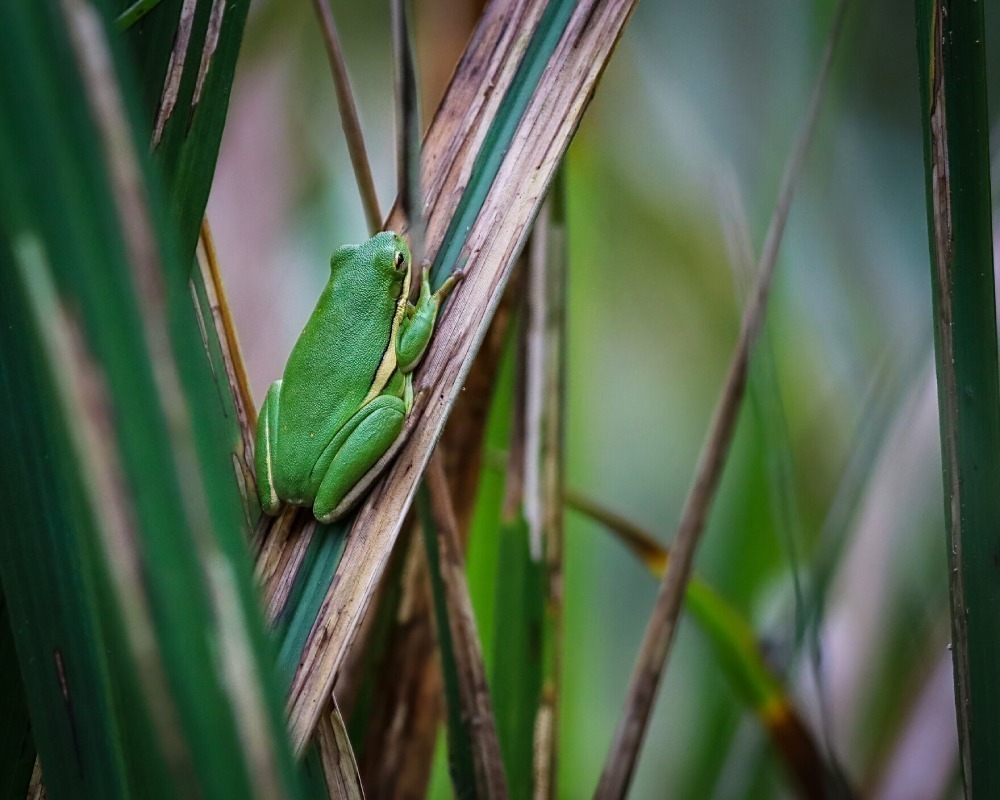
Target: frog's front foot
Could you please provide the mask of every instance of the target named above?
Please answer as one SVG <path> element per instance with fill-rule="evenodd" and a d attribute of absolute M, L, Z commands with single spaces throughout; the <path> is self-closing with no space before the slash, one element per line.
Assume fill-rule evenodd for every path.
<path fill-rule="evenodd" d="M 450 295 L 455 288 L 467 275 L 466 268 L 463 266 L 454 270 L 438 289 L 434 295 L 439 304 Z"/>

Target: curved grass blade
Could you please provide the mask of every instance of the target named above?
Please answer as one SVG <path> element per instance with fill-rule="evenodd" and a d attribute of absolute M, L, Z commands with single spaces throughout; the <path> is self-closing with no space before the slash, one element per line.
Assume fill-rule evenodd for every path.
<path fill-rule="evenodd" d="M 687 585 L 684 605 L 708 638 L 717 661 L 740 700 L 756 714 L 790 773 L 795 779 L 803 796 L 811 798 L 827 798 L 829 767 L 824 763 L 819 745 L 780 680 L 770 668 L 749 622 L 701 579 L 694 575 Z M 626 519 L 576 492 L 567 491 L 566 504 L 607 528 L 643 563 L 655 578 L 663 579 L 669 559 L 669 551 L 650 535 Z"/>
<path fill-rule="evenodd" d="M 12 536 L 3 537 L 1 559 L 4 581 L 18 625 L 14 627 L 20 658 L 33 669 L 25 671 L 27 696 L 40 753 L 51 766 L 46 782 L 52 791 L 121 798 L 140 785 L 140 777 L 130 767 L 133 759 L 158 778 L 165 777 L 164 749 L 176 732 L 161 731 L 161 748 L 142 756 L 127 746 L 129 732 L 141 735 L 150 726 L 149 709 L 141 700 L 119 718 L 116 707 L 139 694 L 133 678 L 128 643 L 123 643 L 116 609 L 103 607 L 112 591 L 102 568 L 98 530 L 121 522 L 123 499 L 115 488 L 114 456 L 100 448 L 102 419 L 108 417 L 99 396 L 84 406 L 85 391 L 95 394 L 100 380 L 81 334 L 57 296 L 44 248 L 31 232 L 10 238 L 17 249 L 3 255 L 11 270 L 11 291 L 5 295 L 4 318 L 11 321 L 17 342 L 32 355 L 27 358 L 7 339 L 2 357 L 5 405 L 15 423 L 7 440 L 24 448 L 5 483 L 13 491 L 26 490 L 28 477 L 45 478 L 57 496 L 22 513 Z M 37 429 L 22 425 L 24 399 L 30 397 Z M 164 781 L 153 796 L 169 797 L 173 787 Z M 68 426 L 76 407 L 94 409 Z M 56 523 L 62 536 L 46 535 Z M 185 759 L 175 752 L 176 767 Z M 44 586 L 46 597 L 32 586 Z M 107 647 L 111 657 L 100 654 Z"/>
<path fill-rule="evenodd" d="M 1000 668 L 1000 595 L 996 591 L 996 533 L 1000 528 L 1000 383 L 998 371 L 989 149 L 984 11 L 983 4 L 920 0 L 916 4 L 935 337 L 950 585 L 954 669 L 959 739 L 964 787 L 968 796 L 985 797 L 1000 795 L 1000 762 L 992 755 L 1000 733 L 1000 694 L 994 677 Z"/>
<path fill-rule="evenodd" d="M 364 794 L 357 765 L 344 722 L 339 709 L 334 702 L 330 713 L 322 719 L 317 729 L 317 750 L 320 755 L 326 785 L 327 795 L 332 800 L 363 800 Z"/>

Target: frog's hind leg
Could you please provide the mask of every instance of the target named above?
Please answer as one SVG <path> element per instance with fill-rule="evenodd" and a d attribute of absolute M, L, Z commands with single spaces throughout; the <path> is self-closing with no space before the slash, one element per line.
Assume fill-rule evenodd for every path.
<path fill-rule="evenodd" d="M 274 485 L 272 455 L 276 450 L 278 407 L 278 400 L 281 380 L 273 382 L 268 391 L 258 420 L 255 447 L 255 468 L 258 494 L 262 509 L 266 514 L 277 515 L 281 508 L 281 501 Z"/>
<path fill-rule="evenodd" d="M 345 426 L 350 431 L 338 448 L 324 475 L 317 491 L 313 511 L 319 522 L 328 523 L 344 515 L 376 477 L 396 450 L 394 446 L 403 430 L 406 417 L 406 409 L 402 398 L 386 395 L 380 395 L 364 406 Z"/>

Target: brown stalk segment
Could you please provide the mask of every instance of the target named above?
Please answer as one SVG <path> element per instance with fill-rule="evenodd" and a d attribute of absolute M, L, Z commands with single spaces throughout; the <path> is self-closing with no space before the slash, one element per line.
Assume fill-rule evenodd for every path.
<path fill-rule="evenodd" d="M 233 444 L 232 459 L 237 485 L 241 494 L 248 533 L 252 530 L 260 511 L 253 468 L 255 431 L 257 415 L 220 272 L 210 228 L 206 217 L 202 222 L 196 253 L 198 276 L 191 279 L 190 286 L 196 312 L 200 324 L 207 354 L 216 382 L 221 382 L 214 366 L 212 349 L 209 345 L 210 338 L 218 343 L 227 385 L 219 385 L 219 394 L 231 398 L 240 439 Z M 208 309 L 202 309 L 196 287 L 198 281 L 202 285 L 208 305 Z M 206 310 L 210 316 L 215 335 L 209 336 L 204 318 Z"/>
<path fill-rule="evenodd" d="M 210 227 L 206 217 L 202 223 L 197 251 L 198 266 L 201 271 L 218 340 L 224 359 L 229 390 L 236 408 L 242 438 L 243 456 L 249 466 L 253 463 L 254 432 L 257 420 L 257 414 L 229 306 L 222 280 Z"/>
<path fill-rule="evenodd" d="M 318 747 L 328 794 L 330 800 L 363 800 L 364 794 L 355 758 L 341 714 L 334 701 L 329 714 L 325 715 L 317 728 L 316 734 Z"/>
<path fill-rule="evenodd" d="M 309 636 L 291 685 L 288 703 L 294 748 L 301 753 L 326 705 L 336 675 L 376 587 L 424 467 L 484 334 L 534 215 L 634 5 L 630 0 L 591 0 L 577 5 L 523 118 L 481 212 L 468 235 L 468 275 L 455 292 L 418 376 L 418 387 L 427 389 L 428 402 L 415 410 L 416 429 L 392 467 L 361 508 L 336 575 Z M 468 175 L 472 158 L 459 161 L 460 154 L 469 153 L 470 141 L 486 135 L 484 126 L 449 135 L 449 147 L 441 149 L 440 140 L 429 134 L 425 151 L 433 177 L 425 182 L 432 188 L 440 171 Z M 462 66 L 483 74 L 467 55 L 435 124 L 442 139 L 448 116 L 457 112 L 450 100 L 464 96 L 481 107 L 495 94 L 495 86 L 477 81 L 471 98 L 467 97 L 470 75 L 462 73 Z M 450 217 L 441 210 L 458 202 L 458 186 L 429 191 L 428 254 L 435 253 Z"/>
<path fill-rule="evenodd" d="M 445 607 L 453 646 L 464 729 L 459 735 L 467 735 L 471 741 L 477 796 L 486 799 L 501 800 L 508 797 L 507 785 L 481 648 L 465 572 L 465 566 L 449 489 L 441 457 L 434 453 L 429 461 L 425 477 L 430 496 L 438 544 L 439 568 L 445 591 Z"/>
<path fill-rule="evenodd" d="M 753 292 L 743 314 L 740 334 L 696 469 L 694 480 L 684 506 L 671 554 L 644 637 L 619 724 L 595 794 L 601 800 L 624 797 L 628 790 L 665 666 L 669 656 L 694 558 L 729 450 L 746 387 L 750 354 L 762 328 L 780 243 L 790 207 L 793 191 L 810 145 L 828 80 L 835 47 L 847 8 L 847 0 L 841 0 L 835 12 L 819 74 L 802 129 L 787 162 L 778 198 L 762 251 L 761 265 Z"/>
<path fill-rule="evenodd" d="M 270 547 L 261 553 L 269 558 L 260 558 L 257 563 L 257 575 L 265 608 L 265 617 L 269 625 L 273 625 L 285 609 L 297 576 L 316 531 L 317 523 L 308 510 L 289 506 L 283 510 L 271 528 L 269 543 L 282 546 Z"/>
<path fill-rule="evenodd" d="M 384 656 L 376 668 L 378 672 L 372 707 L 368 715 L 365 739 L 360 752 L 360 766 L 363 782 L 373 796 L 387 798 L 423 797 L 426 793 L 443 709 L 443 684 L 437 655 L 437 645 L 431 620 L 432 604 L 424 543 L 420 535 L 410 536 L 404 557 L 401 597 L 395 610 L 388 646 Z M 345 668 L 355 674 L 366 663 L 352 664 L 355 648 Z M 338 678 L 337 689 L 339 694 L 343 678 Z"/>

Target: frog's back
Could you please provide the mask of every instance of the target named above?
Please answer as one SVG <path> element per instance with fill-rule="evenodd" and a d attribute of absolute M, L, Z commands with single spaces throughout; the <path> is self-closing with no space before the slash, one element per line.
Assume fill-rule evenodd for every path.
<path fill-rule="evenodd" d="M 334 256 L 330 278 L 286 364 L 279 395 L 275 463 L 276 490 L 284 499 L 311 503 L 320 477 L 312 474 L 316 462 L 337 431 L 360 409 L 369 393 L 383 360 L 392 346 L 392 320 L 396 313 L 402 286 L 374 265 L 375 253 L 365 251 L 387 245 L 379 238 L 393 234 L 383 234 L 354 248 L 343 248 Z"/>

